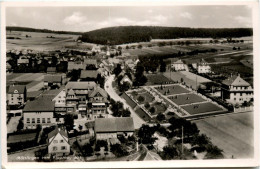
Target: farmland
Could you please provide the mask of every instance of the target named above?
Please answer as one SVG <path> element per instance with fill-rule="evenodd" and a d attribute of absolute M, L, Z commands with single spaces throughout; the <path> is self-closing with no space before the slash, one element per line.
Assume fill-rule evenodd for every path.
<path fill-rule="evenodd" d="M 161 74 L 146 74 L 146 76 L 148 80 L 146 84 L 147 85 L 163 84 L 165 84 L 172 83 L 173 81 Z"/>

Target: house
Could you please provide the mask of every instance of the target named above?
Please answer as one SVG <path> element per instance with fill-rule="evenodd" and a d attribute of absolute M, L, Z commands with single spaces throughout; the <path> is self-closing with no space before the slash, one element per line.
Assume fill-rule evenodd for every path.
<path fill-rule="evenodd" d="M 66 100 L 66 93 L 64 88 L 60 90 L 58 89 L 59 90 L 58 94 L 56 94 L 52 100 L 53 101 L 55 102 L 55 113 L 62 115 L 65 115 L 67 111 Z"/>
<path fill-rule="evenodd" d="M 101 50 L 100 46 L 96 45 L 94 45 L 91 50 L 93 52 L 99 52 L 97 53 L 101 52 Z"/>
<path fill-rule="evenodd" d="M 86 58 L 85 60 L 84 58 L 84 63 L 86 66 L 87 67 L 91 67 L 94 66 L 92 67 L 97 68 L 97 60 L 96 59 L 92 59 Z"/>
<path fill-rule="evenodd" d="M 121 79 L 120 83 L 121 85 L 126 82 L 130 84 L 131 87 L 133 84 L 132 80 L 127 76 L 129 75 L 123 75 L 125 76 Z"/>
<path fill-rule="evenodd" d="M 70 146 L 68 138 L 68 135 L 66 129 L 63 129 L 56 127 L 53 131 L 48 134 L 47 142 L 48 146 L 48 154 L 56 156 L 65 156 L 69 155 L 70 151 Z"/>
<path fill-rule="evenodd" d="M 26 102 L 27 96 L 26 98 L 27 94 L 27 90 L 25 85 L 13 85 L 9 86 L 9 89 L 7 95 L 8 105 L 13 106 L 17 106 L 22 105 Z"/>
<path fill-rule="evenodd" d="M 180 71 L 185 70 L 185 65 L 181 59 L 179 59 L 173 58 L 175 59 L 171 59 L 171 68 L 175 70 L 176 71 Z"/>
<path fill-rule="evenodd" d="M 56 124 L 56 120 L 54 117 L 54 113 L 55 107 L 54 103 L 51 99 L 51 98 L 46 96 L 42 96 L 37 99 L 33 101 L 27 102 L 23 110 L 23 115 L 24 129 L 29 128 L 36 128 L 37 125 L 41 125 L 43 127 L 47 127 Z"/>
<path fill-rule="evenodd" d="M 131 117 L 119 117 L 117 118 L 101 118 L 95 119 L 95 132 L 96 140 L 106 140 L 116 138 L 122 136 L 126 137 L 134 135 L 133 134 L 135 129 L 134 128 L 133 118 Z"/>
<path fill-rule="evenodd" d="M 29 60 L 26 56 L 22 56 L 17 60 L 17 64 L 18 66 L 23 65 L 28 66 L 29 64 Z"/>
<path fill-rule="evenodd" d="M 47 74 L 54 74 L 58 71 L 56 71 L 56 67 L 48 67 L 47 70 Z"/>
<path fill-rule="evenodd" d="M 211 72 L 211 68 L 207 62 L 203 59 L 201 59 L 199 63 L 197 65 L 197 69 L 198 73 L 202 73 L 202 74 L 206 73 L 210 73 Z"/>
<path fill-rule="evenodd" d="M 68 64 L 68 72 L 71 72 L 73 70 L 85 70 L 86 66 L 84 63 L 80 62 L 69 61 Z"/>
<path fill-rule="evenodd" d="M 96 81 L 99 73 L 98 72 L 97 70 L 81 70 L 80 77 L 81 81 Z"/>
<path fill-rule="evenodd" d="M 101 117 L 107 118 L 107 113 L 108 99 L 108 95 L 105 90 L 99 87 L 97 87 L 94 91 L 89 94 L 88 106 L 90 110 L 89 109 L 88 116 L 89 118 L 93 119 Z"/>
<path fill-rule="evenodd" d="M 253 98 L 253 89 L 250 84 L 240 77 L 240 75 L 236 76 L 232 76 L 222 82 L 222 93 L 223 99 L 232 104 L 242 104 L 242 103 L 251 101 Z"/>
<path fill-rule="evenodd" d="M 62 84 L 62 76 L 60 75 L 45 75 L 44 78 L 44 87 L 52 86 L 57 85 L 59 88 Z"/>

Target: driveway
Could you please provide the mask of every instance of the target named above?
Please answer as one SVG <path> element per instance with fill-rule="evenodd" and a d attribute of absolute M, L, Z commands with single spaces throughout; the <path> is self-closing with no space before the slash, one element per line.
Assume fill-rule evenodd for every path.
<path fill-rule="evenodd" d="M 110 95 L 110 97 L 116 101 L 119 101 L 123 103 L 125 109 L 127 108 L 129 109 L 131 113 L 131 117 L 133 117 L 135 129 L 139 129 L 142 125 L 143 124 L 147 123 L 146 122 L 138 116 L 134 110 L 127 104 L 125 100 L 118 95 L 115 91 L 116 90 L 112 87 L 112 83 L 115 79 L 115 75 L 110 75 L 107 79 L 105 83 L 105 88 L 106 92 Z"/>

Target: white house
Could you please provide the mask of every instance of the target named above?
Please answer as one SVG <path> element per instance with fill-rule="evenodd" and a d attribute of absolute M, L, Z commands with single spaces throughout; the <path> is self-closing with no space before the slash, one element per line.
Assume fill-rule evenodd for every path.
<path fill-rule="evenodd" d="M 172 68 L 176 71 L 180 71 L 185 70 L 185 65 L 181 59 L 175 60 L 177 59 L 172 59 L 171 62 L 171 68 Z"/>
<path fill-rule="evenodd" d="M 198 73 L 210 73 L 211 72 L 211 68 L 207 62 L 203 59 L 201 59 L 199 63 L 197 65 L 197 69 Z"/>
<path fill-rule="evenodd" d="M 8 105 L 21 105 L 25 103 L 26 101 L 26 97 L 27 93 L 26 86 L 24 85 L 13 85 L 9 86 L 8 94 L 7 95 Z"/>
<path fill-rule="evenodd" d="M 24 128 L 36 128 L 38 124 L 44 127 L 50 126 L 56 124 L 56 121 L 54 117 L 54 112 L 55 108 L 54 106 L 54 102 L 52 102 L 51 98 L 46 96 L 41 96 L 36 100 L 28 102 L 25 106 L 23 110 L 23 114 Z"/>
<path fill-rule="evenodd" d="M 236 76 L 232 76 L 222 82 L 223 86 L 222 87 L 222 95 L 224 99 L 228 102 L 232 104 L 241 104 L 246 101 L 247 102 L 251 101 L 253 98 L 253 89 L 250 84 L 240 77 L 240 75 Z"/>
<path fill-rule="evenodd" d="M 99 118 L 95 119 L 95 132 L 96 140 L 104 140 L 116 138 L 119 136 L 123 136 L 125 137 L 132 136 L 134 132 L 135 129 L 134 128 L 133 118 L 131 117 L 120 117 L 116 118 Z"/>
<path fill-rule="evenodd" d="M 133 83 L 131 79 L 126 75 L 123 75 L 125 76 L 121 79 L 120 84 L 123 84 L 125 82 L 129 83 L 131 87 Z"/>
<path fill-rule="evenodd" d="M 57 156 L 64 156 L 69 155 L 70 151 L 70 145 L 69 143 L 67 131 L 65 129 L 61 129 L 57 127 L 53 130 L 53 131 L 48 134 L 48 140 L 47 138 L 48 148 L 48 154 L 54 155 Z"/>

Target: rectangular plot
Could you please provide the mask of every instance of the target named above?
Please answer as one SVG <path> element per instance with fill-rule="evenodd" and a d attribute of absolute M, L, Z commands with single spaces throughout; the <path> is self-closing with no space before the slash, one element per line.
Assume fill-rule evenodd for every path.
<path fill-rule="evenodd" d="M 208 102 L 206 103 L 201 103 L 185 106 L 181 106 L 182 108 L 190 114 L 192 115 L 197 114 L 211 112 L 215 111 L 219 111 L 223 110 L 223 109 L 216 105 L 212 103 Z"/>
<path fill-rule="evenodd" d="M 168 97 L 169 99 L 178 105 L 183 105 L 188 104 L 201 102 L 206 101 L 205 99 L 195 94 L 183 94 L 185 95 L 180 95 L 172 96 Z"/>
<path fill-rule="evenodd" d="M 185 93 L 189 93 L 190 91 L 179 85 L 173 85 L 169 86 L 163 86 L 155 87 L 155 89 L 156 89 L 161 93 L 164 95 L 172 95 Z"/>

